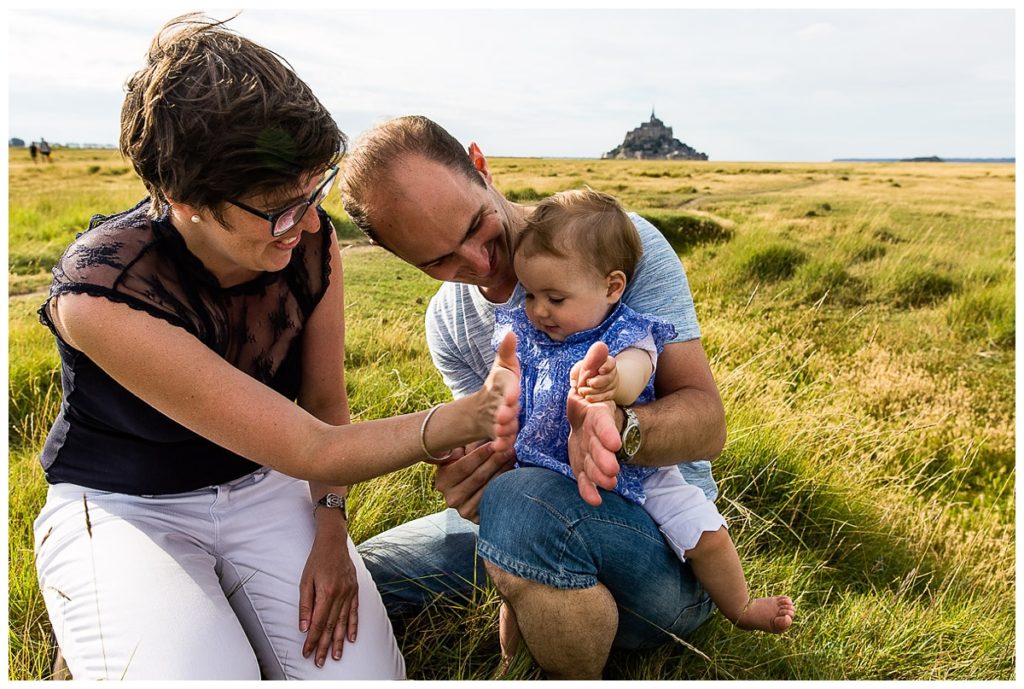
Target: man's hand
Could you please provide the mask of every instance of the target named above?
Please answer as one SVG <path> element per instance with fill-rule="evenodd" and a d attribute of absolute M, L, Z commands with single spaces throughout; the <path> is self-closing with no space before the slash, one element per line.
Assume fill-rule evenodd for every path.
<path fill-rule="evenodd" d="M 317 534 L 300 580 L 299 627 L 307 636 L 302 649 L 303 658 L 315 653 L 314 662 L 319 667 L 323 667 L 329 649 L 334 660 L 340 660 L 344 641 L 355 642 L 358 618 L 358 586 L 356 572 L 347 547 L 347 528 L 337 510 L 319 510 L 318 519 L 337 520 L 338 524 L 322 525 L 317 523 Z"/>
<path fill-rule="evenodd" d="M 491 479 L 513 467 L 515 460 L 514 450 L 495 451 L 493 442 L 484 441 L 454 451 L 451 459 L 442 466 L 438 466 L 435 478 L 435 488 L 443 494 L 447 505 L 457 510 L 460 516 L 475 523 L 479 522 L 478 510 L 483 491 Z"/>
<path fill-rule="evenodd" d="M 570 432 L 568 448 L 570 464 L 577 479 L 581 498 L 590 505 L 597 506 L 602 503 L 597 487 L 614 490 L 620 466 L 614 454 L 621 448 L 621 439 L 614 418 L 615 404 L 610 402 L 589 402 L 581 396 L 575 386 L 571 385 L 567 400 L 567 414 L 570 424 Z M 573 370 L 577 372 L 577 382 L 580 374 L 589 371 L 598 371 L 607 358 L 607 346 L 602 343 L 598 343 L 589 349 L 583 360 Z"/>

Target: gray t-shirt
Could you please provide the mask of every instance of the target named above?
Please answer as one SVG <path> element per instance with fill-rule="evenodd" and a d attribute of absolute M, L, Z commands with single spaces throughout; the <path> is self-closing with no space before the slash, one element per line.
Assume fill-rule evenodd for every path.
<path fill-rule="evenodd" d="M 445 282 L 431 300 L 426 313 L 426 333 L 428 345 L 435 366 L 456 398 L 471 394 L 481 387 L 496 356 L 491 343 L 495 321 L 495 311 L 498 306 L 516 307 L 524 301 L 525 293 L 521 284 L 517 284 L 509 300 L 503 304 L 494 304 L 484 297 L 477 286 L 461 283 Z M 637 312 L 651 314 L 669 322 L 674 326 L 677 334 L 671 342 L 681 342 L 698 339 L 701 335 L 686 275 L 677 255 L 662 234 L 651 223 L 632 212 L 629 216 L 637 229 L 643 245 L 643 254 L 623 296 L 622 302 Z M 684 462 L 680 468 L 688 482 L 702 488 L 711 500 L 717 495 L 710 469 L 710 461 Z"/>

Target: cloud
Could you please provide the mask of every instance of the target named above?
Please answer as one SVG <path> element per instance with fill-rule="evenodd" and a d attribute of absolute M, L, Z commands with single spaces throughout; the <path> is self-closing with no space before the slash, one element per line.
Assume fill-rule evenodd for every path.
<path fill-rule="evenodd" d="M 831 24 L 823 22 L 817 22 L 806 27 L 798 31 L 797 35 L 804 39 L 819 39 L 828 37 L 836 33 L 836 28 Z"/>
<path fill-rule="evenodd" d="M 232 23 L 234 29 L 286 57 L 351 136 L 384 117 L 421 111 L 448 126 L 459 139 L 476 138 L 494 155 L 596 155 L 620 142 L 623 134 L 647 118 L 652 106 L 683 140 L 717 159 L 801 159 L 859 152 L 881 127 L 891 129 L 894 121 L 911 123 L 898 136 L 918 135 L 930 151 L 938 140 L 950 148 L 1003 156 L 1014 144 L 1013 12 L 949 11 L 550 10 L 420 10 L 382 11 L 337 7 L 320 11 L 249 8 Z M 140 66 L 154 31 L 178 11 L 140 7 L 136 10 L 23 10 L 12 13 L 9 37 L 9 136 L 29 137 L 38 130 L 54 141 L 115 141 L 125 78 Z M 955 128 L 934 117 L 957 103 L 965 111 Z M 807 133 L 820 125 L 820 140 L 809 146 Z M 210 12 L 220 19 L 231 11 Z M 887 145 L 908 145 L 898 138 Z"/>
<path fill-rule="evenodd" d="M 1006 62 L 1004 63 L 993 63 L 985 64 L 975 67 L 972 71 L 973 75 L 981 81 L 992 82 L 1007 82 L 1012 83 L 1014 80 L 1014 69 L 1012 64 Z"/>

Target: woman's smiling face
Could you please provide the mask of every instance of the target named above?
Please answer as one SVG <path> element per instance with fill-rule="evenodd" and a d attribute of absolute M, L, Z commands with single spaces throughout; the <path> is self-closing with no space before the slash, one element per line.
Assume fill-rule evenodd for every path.
<path fill-rule="evenodd" d="M 232 203 L 224 203 L 222 210 L 224 224 L 219 223 L 210 214 L 196 213 L 200 218 L 200 223 L 193 223 L 190 217 L 177 219 L 175 225 L 183 235 L 190 250 L 218 280 L 224 288 L 252 280 L 262 272 L 278 272 L 286 267 L 304 232 L 314 233 L 320 230 L 320 220 L 315 206 L 310 206 L 300 221 L 281 237 L 272 236 L 270 221 Z M 247 206 L 271 214 L 307 200 L 324 180 L 323 174 L 308 175 L 300 188 L 285 192 L 253 195 L 239 200 Z"/>

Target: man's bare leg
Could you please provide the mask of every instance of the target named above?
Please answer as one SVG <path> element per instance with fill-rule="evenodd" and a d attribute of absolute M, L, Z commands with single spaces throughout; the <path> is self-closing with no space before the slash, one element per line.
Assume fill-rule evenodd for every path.
<path fill-rule="evenodd" d="M 618 611 L 614 600 L 609 591 L 601 584 L 588 589 L 558 589 L 516 577 L 488 562 L 484 563 L 497 589 L 507 603 L 516 612 L 513 619 L 533 657 L 549 678 L 557 680 L 600 679 L 618 626 Z"/>

